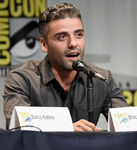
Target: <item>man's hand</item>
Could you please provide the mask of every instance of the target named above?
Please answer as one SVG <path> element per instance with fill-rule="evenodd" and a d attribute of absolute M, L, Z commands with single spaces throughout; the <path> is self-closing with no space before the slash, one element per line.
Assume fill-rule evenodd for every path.
<path fill-rule="evenodd" d="M 78 121 L 74 123 L 73 122 L 74 130 L 75 131 L 101 131 L 102 129 L 95 126 L 96 125 L 86 120 L 82 119 Z"/>

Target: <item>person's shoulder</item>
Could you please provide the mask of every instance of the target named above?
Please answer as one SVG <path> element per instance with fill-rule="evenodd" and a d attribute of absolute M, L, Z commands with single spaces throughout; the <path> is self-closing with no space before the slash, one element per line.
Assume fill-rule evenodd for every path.
<path fill-rule="evenodd" d="M 100 74 L 106 79 L 108 79 L 110 74 L 111 74 L 111 71 L 100 67 L 90 63 L 85 62 L 87 66 L 88 65 L 92 71 Z"/>
<path fill-rule="evenodd" d="M 20 70 L 32 70 L 32 71 L 36 70 L 36 69 L 38 66 L 40 62 L 35 60 L 30 60 L 28 61 L 19 67 L 15 69 Z"/>
<path fill-rule="evenodd" d="M 11 74 L 16 73 L 20 74 L 24 74 L 32 72 L 36 72 L 38 68 L 38 66 L 40 62 L 38 62 L 40 61 L 30 60 L 26 62 L 20 66 L 13 69 L 8 73 Z"/>

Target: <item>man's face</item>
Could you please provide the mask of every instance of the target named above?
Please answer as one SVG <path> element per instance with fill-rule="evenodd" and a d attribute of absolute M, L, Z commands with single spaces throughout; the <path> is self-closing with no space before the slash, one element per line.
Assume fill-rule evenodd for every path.
<path fill-rule="evenodd" d="M 80 19 L 78 18 L 64 18 L 66 19 L 61 19 L 53 21 L 52 21 L 48 24 L 46 28 L 48 32 L 46 45 L 47 49 L 48 55 L 49 60 L 52 66 L 53 67 L 57 69 L 70 70 L 72 70 L 72 63 L 73 61 L 82 60 L 83 58 L 85 48 L 85 44 L 84 31 L 83 25 Z"/>

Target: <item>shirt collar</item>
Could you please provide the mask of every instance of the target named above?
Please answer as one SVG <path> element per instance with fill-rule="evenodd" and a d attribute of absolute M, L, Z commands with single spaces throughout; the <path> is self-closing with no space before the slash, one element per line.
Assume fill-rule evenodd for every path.
<path fill-rule="evenodd" d="M 51 66 L 49 60 L 48 62 L 48 57 L 47 56 L 40 62 L 39 66 L 39 70 L 41 75 L 42 81 L 42 82 L 44 85 L 53 80 L 54 79 L 55 79 L 53 74 L 51 70 Z"/>
<path fill-rule="evenodd" d="M 48 57 L 47 56 L 40 62 L 39 66 L 39 70 L 41 75 L 42 81 L 42 82 L 44 85 L 55 79 L 55 78 L 52 72 L 50 62 L 48 61 Z M 79 80 L 79 79 L 84 81 L 85 83 L 87 80 L 87 76 L 82 72 L 80 72 L 78 73 L 76 78 Z"/>

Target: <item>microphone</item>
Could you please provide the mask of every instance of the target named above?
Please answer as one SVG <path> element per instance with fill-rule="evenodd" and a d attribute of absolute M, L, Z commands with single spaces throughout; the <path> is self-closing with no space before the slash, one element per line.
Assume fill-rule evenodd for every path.
<path fill-rule="evenodd" d="M 78 60 L 79 61 L 73 61 L 72 66 L 73 69 L 77 71 L 82 71 L 89 76 L 91 76 L 102 80 L 105 81 L 106 79 L 101 75 L 100 74 L 93 71 L 82 61 Z"/>
<path fill-rule="evenodd" d="M 105 78 L 101 75 L 99 73 L 95 72 L 92 70 L 91 69 L 91 68 L 82 61 L 78 60 L 79 61 L 73 61 L 72 66 L 72 68 L 76 71 L 82 71 L 86 74 L 88 75 L 87 84 L 87 107 L 88 117 L 88 121 L 95 123 L 94 120 L 95 122 L 94 117 L 94 108 L 93 93 L 93 88 L 92 77 L 98 78 L 99 79 L 103 81 L 104 81 L 104 82 L 106 85 L 108 93 L 108 97 L 110 105 L 111 106 L 107 105 L 112 108 L 112 104 L 111 99 L 109 88 Z"/>

